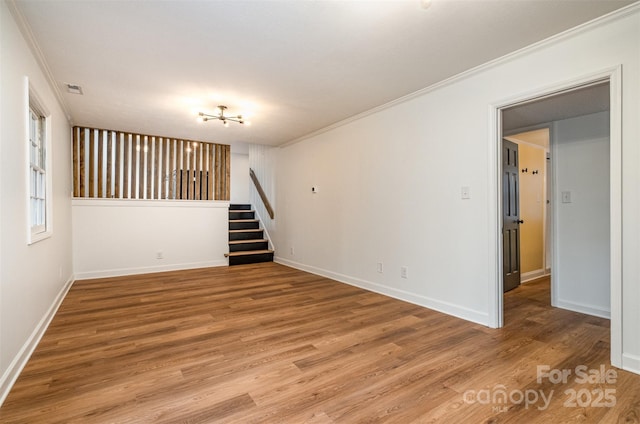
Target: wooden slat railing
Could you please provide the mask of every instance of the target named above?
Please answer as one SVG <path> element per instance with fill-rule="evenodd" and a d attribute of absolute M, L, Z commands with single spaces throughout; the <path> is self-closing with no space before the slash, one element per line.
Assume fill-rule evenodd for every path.
<path fill-rule="evenodd" d="M 209 200 L 230 200 L 230 146 L 226 145 L 100 129 L 80 127 L 73 127 L 73 196 L 82 198 L 167 199 Z"/>
<path fill-rule="evenodd" d="M 250 176 L 266 209 L 271 219 L 274 219 L 275 214 L 273 209 L 254 171 L 250 167 Z"/>

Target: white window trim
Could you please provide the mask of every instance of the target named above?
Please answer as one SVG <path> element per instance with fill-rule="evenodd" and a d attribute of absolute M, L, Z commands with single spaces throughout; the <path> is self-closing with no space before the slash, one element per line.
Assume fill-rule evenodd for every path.
<path fill-rule="evenodd" d="M 51 115 L 38 93 L 30 83 L 28 77 L 25 77 L 25 130 L 25 138 L 23 142 L 25 147 L 26 197 L 26 210 L 27 244 L 30 245 L 49 238 L 53 235 L 52 197 L 52 146 Z M 30 152 L 30 110 L 32 109 L 37 112 L 40 116 L 44 117 L 44 127 L 45 169 L 45 226 L 31 227 L 32 218 L 31 201 L 30 197 L 31 193 L 31 175 Z"/>

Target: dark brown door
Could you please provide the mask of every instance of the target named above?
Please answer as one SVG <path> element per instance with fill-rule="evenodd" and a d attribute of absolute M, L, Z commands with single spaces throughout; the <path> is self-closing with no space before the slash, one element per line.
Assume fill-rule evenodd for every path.
<path fill-rule="evenodd" d="M 503 205 L 503 282 L 504 292 L 511 290 L 520 285 L 520 234 L 519 227 L 522 222 L 520 219 L 519 200 L 519 167 L 518 144 L 503 139 L 502 146 L 502 181 L 503 185 L 502 189 Z"/>

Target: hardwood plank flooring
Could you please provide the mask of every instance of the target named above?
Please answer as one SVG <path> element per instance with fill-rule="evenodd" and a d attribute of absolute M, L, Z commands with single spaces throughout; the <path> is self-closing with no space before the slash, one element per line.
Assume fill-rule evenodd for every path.
<path fill-rule="evenodd" d="M 505 328 L 491 329 L 274 263 L 256 264 L 84 281 L 76 281 L 0 411 L 0 422 L 7 423 L 389 423 L 640 423 L 640 376 L 609 366 L 609 321 L 550 307 L 548 278 L 525 284 L 505 295 Z M 581 382 L 575 370 L 582 364 L 589 370 L 616 370 L 617 382 Z M 565 383 L 543 378 L 539 383 L 537 365 L 548 365 L 549 370 L 572 370 Z"/>

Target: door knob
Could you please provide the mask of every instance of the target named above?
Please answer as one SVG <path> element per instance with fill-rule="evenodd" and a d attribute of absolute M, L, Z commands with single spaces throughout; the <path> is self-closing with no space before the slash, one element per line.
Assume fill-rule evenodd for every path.
<path fill-rule="evenodd" d="M 515 220 L 514 223 L 522 224 L 525 222 L 521 219 L 519 220 Z"/>

